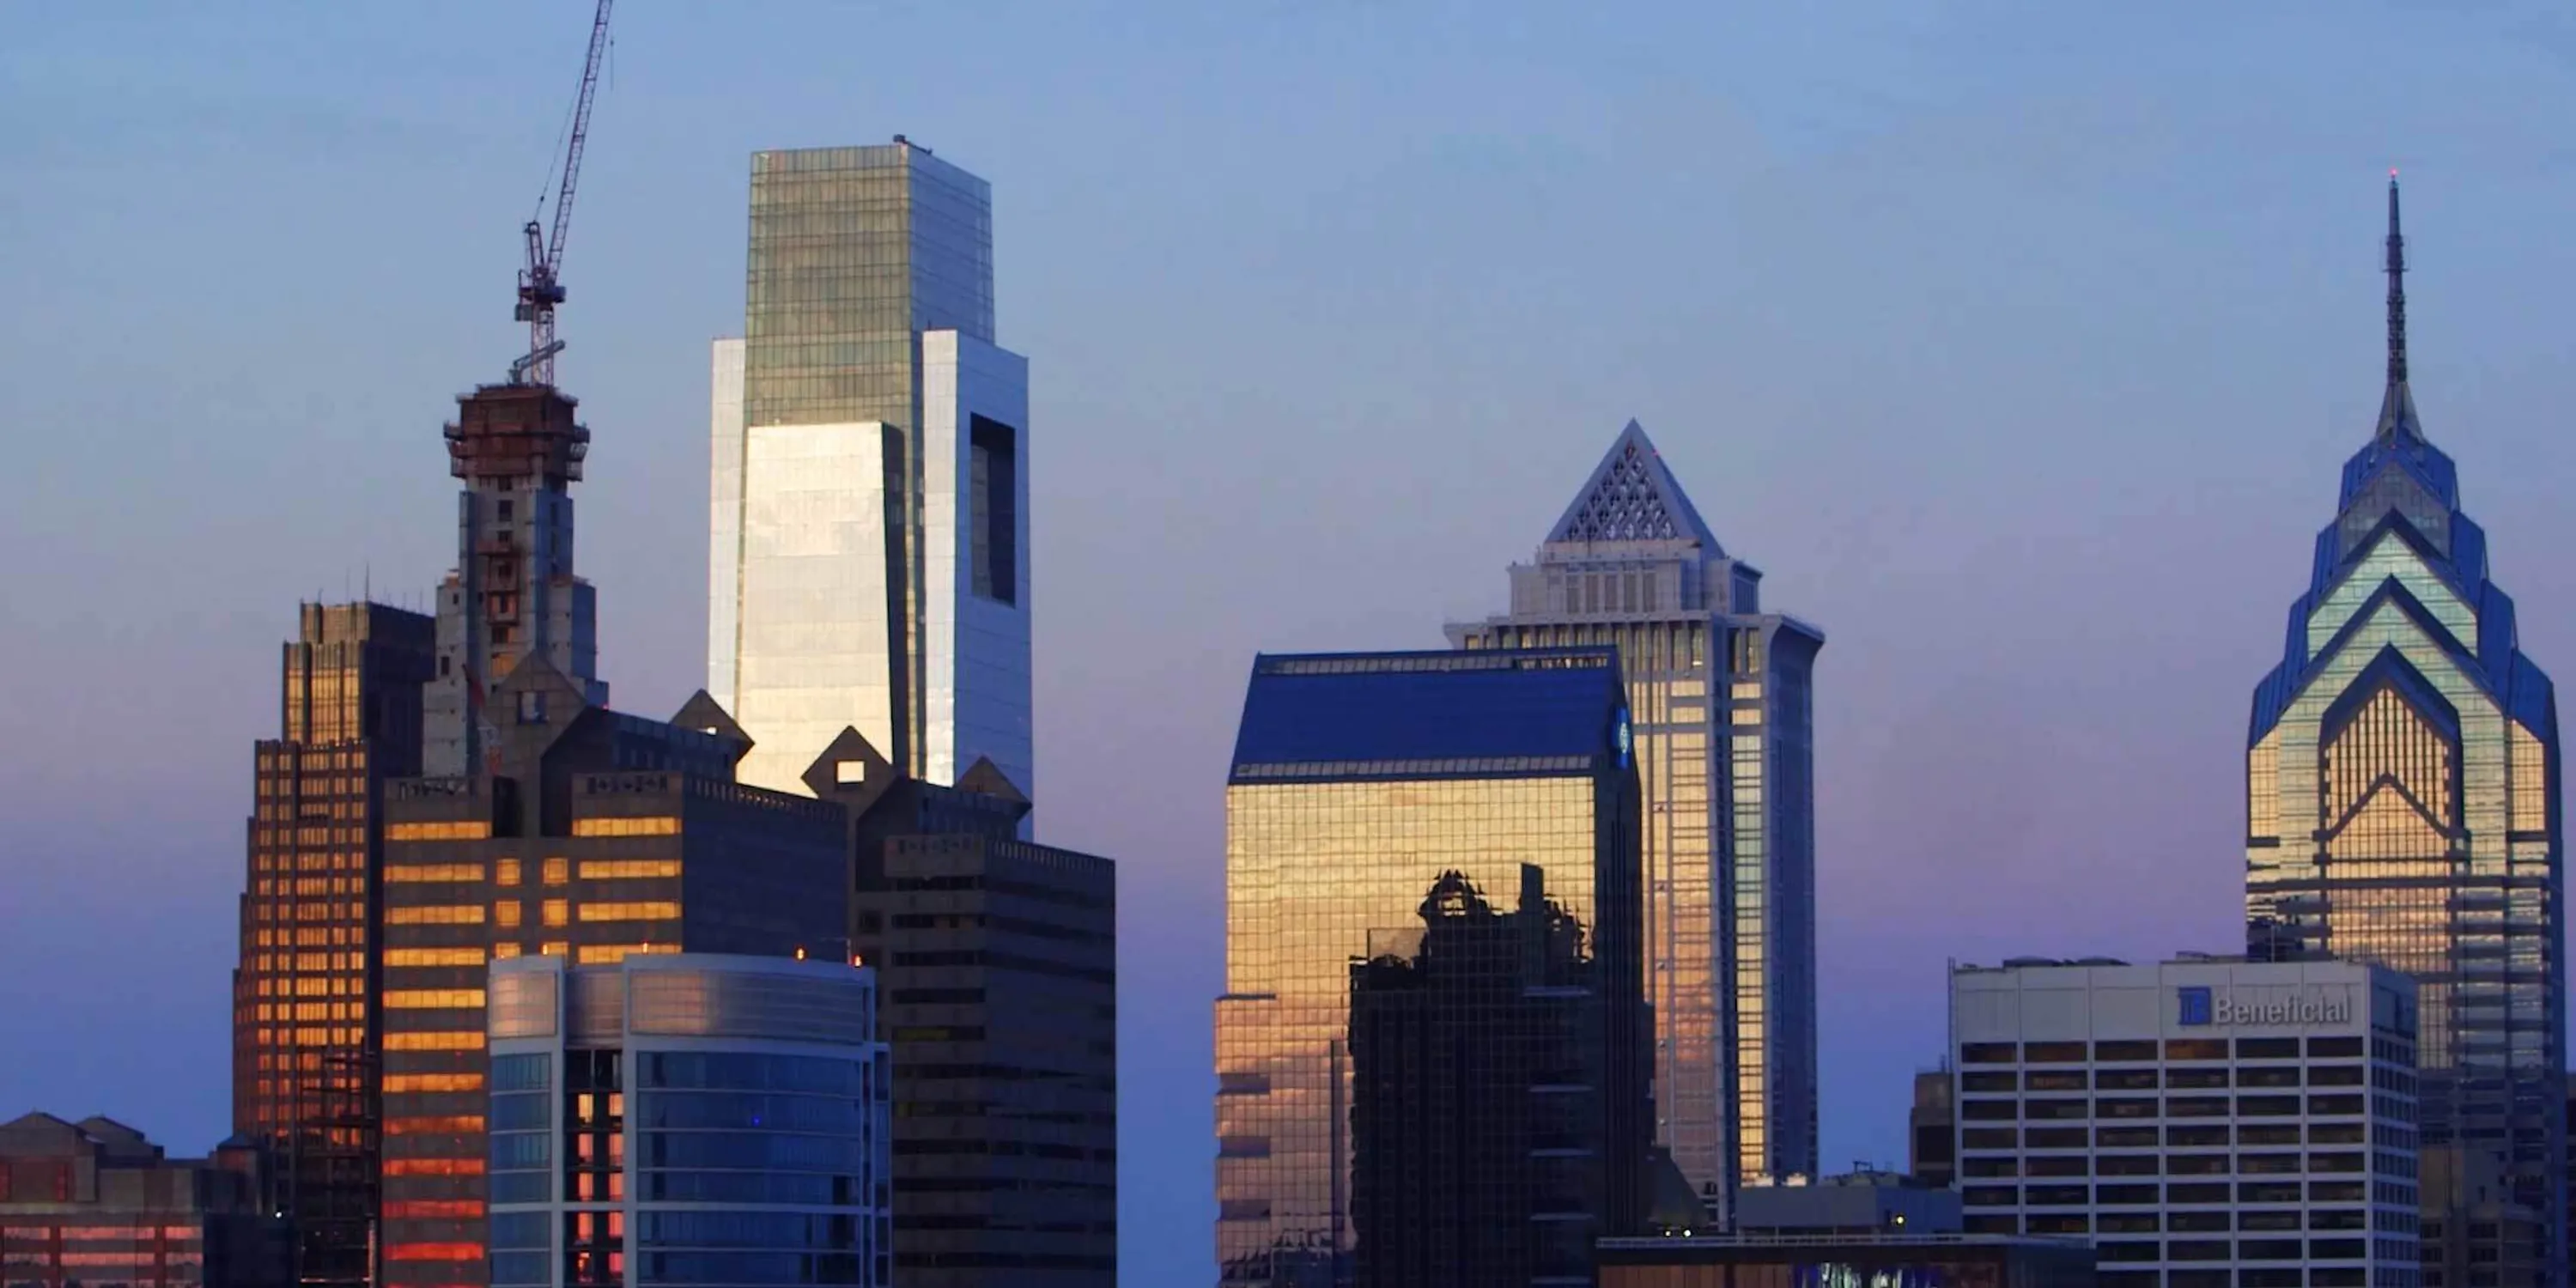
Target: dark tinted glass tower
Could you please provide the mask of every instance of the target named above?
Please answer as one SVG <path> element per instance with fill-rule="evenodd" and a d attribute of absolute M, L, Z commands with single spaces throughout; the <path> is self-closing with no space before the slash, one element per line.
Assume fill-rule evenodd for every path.
<path fill-rule="evenodd" d="M 1547 899 L 1542 869 L 1524 864 L 1512 904 L 1497 908 L 1462 872 L 1444 872 L 1425 894 L 1418 927 L 1373 933 L 1365 959 L 1350 966 L 1352 1204 L 1359 1288 L 1479 1288 L 1484 1285 L 1587 1281 L 1592 1269 L 1589 1246 L 1546 1237 L 1556 1221 L 1589 1213 L 1589 1195 L 1549 1161 L 1558 1153 L 1590 1149 L 1599 1138 L 1603 1076 L 1598 1030 L 1601 1003 L 1583 926 Z"/>
<path fill-rule="evenodd" d="M 850 813 L 855 891 L 850 935 L 854 954 L 878 972 L 884 1036 L 891 1042 L 895 1109 L 892 1218 L 896 1281 L 911 1288 L 1113 1288 L 1117 1280 L 1115 869 L 1110 860 L 1019 840 L 1029 803 L 989 760 L 979 760 L 950 788 L 899 773 L 854 729 L 846 729 L 806 776 L 810 790 Z"/>
<path fill-rule="evenodd" d="M 370 1282 L 377 1165 L 377 1068 L 382 1017 L 375 1007 L 375 940 L 382 860 L 381 814 L 385 782 L 420 772 L 423 689 L 434 667 L 432 619 L 381 604 L 301 605 L 298 637 L 284 645 L 279 737 L 258 742 L 234 992 L 233 1131 L 268 1148 L 277 1200 L 296 1230 L 295 1273 L 306 1284 L 358 1285 Z"/>
<path fill-rule="evenodd" d="M 1640 972 L 1636 777 L 1617 657 L 1610 648 L 1585 648 L 1259 657 L 1255 662 L 1228 784 L 1227 991 L 1217 1000 L 1218 1247 L 1223 1284 L 1306 1287 L 1353 1283 L 1360 1231 L 1354 1219 L 1352 962 L 1371 960 L 1390 935 L 1422 934 L 1425 893 L 1453 876 L 1480 891 L 1519 892 L 1525 866 L 1538 869 L 1547 904 L 1579 935 L 1596 1018 L 1580 1036 L 1597 1071 L 1597 1131 L 1580 1144 L 1531 1159 L 1535 1191 L 1548 1206 L 1545 1231 L 1490 1228 L 1491 1241 L 1538 1237 L 1542 1266 L 1586 1257 L 1595 1236 L 1633 1231 L 1644 1219 L 1652 1142 L 1651 1037 Z"/>
<path fill-rule="evenodd" d="M 2488 579 L 2485 533 L 2462 512 L 2454 463 L 2424 437 L 2408 384 L 2397 187 L 2389 190 L 2388 378 L 2376 432 L 2344 466 L 2338 514 L 2317 539 L 2310 588 L 2290 610 L 2284 658 L 2254 693 L 2248 756 L 2248 915 L 2251 952 L 2280 960 L 2321 954 L 2386 965 L 2414 976 L 2419 986 L 2424 1283 L 2442 1288 L 2564 1282 L 2565 968 L 2559 745 L 2551 680 L 2517 649 L 2513 601 Z"/>

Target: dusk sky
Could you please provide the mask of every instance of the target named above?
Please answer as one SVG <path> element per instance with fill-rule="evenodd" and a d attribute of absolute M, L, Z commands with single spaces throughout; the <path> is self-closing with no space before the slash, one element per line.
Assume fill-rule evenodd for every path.
<path fill-rule="evenodd" d="M 1945 958 L 2226 951 L 2239 945 L 2247 708 L 2380 397 L 2385 172 L 2406 172 L 2414 388 L 2429 436 L 2453 455 L 2534 660 L 2576 679 L 2576 368 L 2563 359 L 2576 332 L 2576 21 L 2544 4 L 2037 5 L 1591 6 L 1484 3 L 624 3 L 567 254 L 561 378 L 593 432 L 577 558 L 599 590 L 601 662 L 619 708 L 666 716 L 704 679 L 709 339 L 741 328 L 749 152 L 912 137 L 993 184 L 1000 343 L 1030 357 L 1040 838 L 1121 862 L 1123 1279 L 1200 1283 L 1211 1269 L 1210 1007 L 1220 984 L 1223 774 L 1253 652 L 1440 646 L 1443 621 L 1487 614 L 1627 418 L 1640 419 L 1729 551 L 1765 570 L 1764 604 L 1823 627 L 1816 693 L 1825 1159 L 1902 1165 L 1909 1075 L 1942 1049 Z M 501 377 L 526 335 L 508 316 L 521 242 L 580 65 L 587 2 L 202 4 L 18 0 L 0 28 L 0 420 L 10 444 L 0 616 L 0 1112 L 111 1113 L 190 1153 L 228 1131 L 228 1001 L 255 739 L 276 734 L 278 654 L 300 599 L 374 596 L 420 607 L 454 555 L 454 493 L 439 434 L 458 392 Z"/>

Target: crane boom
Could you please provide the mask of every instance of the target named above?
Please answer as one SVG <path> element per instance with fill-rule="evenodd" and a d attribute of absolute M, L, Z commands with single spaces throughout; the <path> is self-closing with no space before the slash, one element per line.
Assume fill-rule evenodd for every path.
<path fill-rule="evenodd" d="M 555 310 L 567 296 L 559 274 L 594 97 L 607 44 L 612 0 L 598 0 L 585 65 L 568 131 L 567 150 L 555 199 L 551 234 L 534 218 L 525 225 L 527 264 L 520 274 L 515 318 L 532 326 L 528 351 L 511 365 L 511 383 L 553 384 L 553 357 L 565 346 L 555 338 Z"/>

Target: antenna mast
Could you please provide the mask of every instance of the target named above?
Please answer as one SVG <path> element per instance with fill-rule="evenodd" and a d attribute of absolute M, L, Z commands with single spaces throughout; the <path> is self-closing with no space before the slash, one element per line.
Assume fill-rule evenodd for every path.
<path fill-rule="evenodd" d="M 511 364 L 511 384 L 553 385 L 555 355 L 565 347 L 555 336 L 555 308 L 567 298 L 559 274 L 587 133 L 588 123 L 606 47 L 613 0 L 598 0 L 585 66 L 568 132 L 568 144 L 555 201 L 550 234 L 540 220 L 532 218 L 524 227 L 527 263 L 519 278 L 515 319 L 531 324 L 529 351 Z"/>

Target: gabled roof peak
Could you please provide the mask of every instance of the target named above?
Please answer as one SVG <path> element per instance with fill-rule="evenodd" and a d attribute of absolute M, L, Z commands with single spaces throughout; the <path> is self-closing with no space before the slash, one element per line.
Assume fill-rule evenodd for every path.
<path fill-rule="evenodd" d="M 1701 519 L 1640 424 L 1630 418 L 1578 494 L 1551 531 L 1544 544 L 1652 541 L 1678 541 L 1700 544 L 1710 555 L 1724 555 L 1716 538 Z"/>

